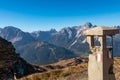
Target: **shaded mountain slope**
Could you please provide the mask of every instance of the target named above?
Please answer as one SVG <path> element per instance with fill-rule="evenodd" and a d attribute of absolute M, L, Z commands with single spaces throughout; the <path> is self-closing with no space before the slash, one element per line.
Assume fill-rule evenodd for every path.
<path fill-rule="evenodd" d="M 71 58 L 76 57 L 76 55 L 71 51 L 64 48 L 55 46 L 51 44 L 49 44 L 46 42 L 40 41 L 36 41 L 38 42 L 35 42 L 25 45 L 18 47 L 18 52 L 22 53 L 21 56 L 26 60 L 29 62 L 36 64 L 45 64 L 57 62 L 57 61 Z"/>

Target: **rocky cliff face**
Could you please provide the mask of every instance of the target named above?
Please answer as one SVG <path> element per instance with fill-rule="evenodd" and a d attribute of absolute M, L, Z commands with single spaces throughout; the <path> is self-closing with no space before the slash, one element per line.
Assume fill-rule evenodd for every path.
<path fill-rule="evenodd" d="M 26 75 L 36 72 L 36 71 L 34 67 L 35 66 L 33 66 L 28 63 L 23 59 L 20 57 L 18 56 L 20 55 L 15 52 L 15 49 L 11 43 L 11 42 L 6 41 L 8 40 L 2 39 L 0 36 L 0 80 L 7 80 L 9 78 L 13 79 L 14 75 L 15 76 L 18 78 L 19 78 Z"/>

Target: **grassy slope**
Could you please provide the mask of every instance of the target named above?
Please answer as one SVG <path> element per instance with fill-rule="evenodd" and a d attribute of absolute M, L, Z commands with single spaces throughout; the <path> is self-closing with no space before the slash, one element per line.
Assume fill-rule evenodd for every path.
<path fill-rule="evenodd" d="M 66 68 L 58 69 L 48 70 L 47 72 L 32 74 L 34 75 L 27 76 L 23 78 L 19 79 L 22 80 L 88 80 L 87 77 L 88 79 L 87 69 L 87 65 L 88 67 L 87 62 L 83 62 L 79 64 L 75 65 L 65 66 L 68 64 L 72 62 L 74 63 L 74 60 L 72 59 L 69 60 L 64 61 L 66 60 L 63 61 L 57 62 L 59 63 L 52 64 L 52 66 L 59 65 L 61 65 L 65 67 Z M 120 58 L 115 58 L 114 61 L 114 69 L 116 80 L 120 80 Z"/>

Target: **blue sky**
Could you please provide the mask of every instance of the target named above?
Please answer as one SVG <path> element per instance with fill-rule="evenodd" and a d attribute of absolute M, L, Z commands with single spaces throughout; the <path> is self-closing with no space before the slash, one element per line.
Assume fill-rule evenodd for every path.
<path fill-rule="evenodd" d="M 59 30 L 64 27 L 79 25 L 85 24 L 86 22 L 90 22 L 96 25 L 102 25 L 109 26 L 120 25 L 120 0 L 0 0 L 0 27 L 10 26 L 14 26 L 19 28 L 23 30 L 24 31 L 28 31 L 28 32 L 40 30 L 48 30 L 52 28 Z"/>

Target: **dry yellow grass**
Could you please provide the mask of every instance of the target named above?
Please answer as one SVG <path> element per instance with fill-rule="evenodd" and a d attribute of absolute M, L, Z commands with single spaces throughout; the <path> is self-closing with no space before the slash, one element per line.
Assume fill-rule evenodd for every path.
<path fill-rule="evenodd" d="M 114 70 L 115 76 L 117 80 L 120 80 L 120 58 L 114 58 Z"/>
<path fill-rule="evenodd" d="M 70 79 L 72 80 L 73 76 L 75 79 L 75 77 L 80 76 L 80 74 L 84 73 L 85 71 L 87 74 L 87 63 L 84 63 L 80 64 L 76 66 L 72 66 L 61 69 L 50 70 L 46 72 L 33 74 L 34 75 L 27 76 L 23 78 L 19 79 L 20 80 L 65 80 L 63 79 L 67 80 L 71 80 Z M 84 76 L 88 76 L 86 75 L 84 75 Z M 83 74 L 82 76 L 83 78 Z"/>
<path fill-rule="evenodd" d="M 87 72 L 88 74 L 87 69 L 88 65 L 87 62 L 82 62 L 82 63 L 75 66 L 76 65 L 72 66 L 69 66 L 61 69 L 57 69 L 49 70 L 47 72 L 32 74 L 34 75 L 27 76 L 23 78 L 22 78 L 18 80 L 88 80 L 87 77 L 88 79 L 88 75 Z M 120 58 L 114 58 L 114 69 L 116 80 L 120 80 Z M 61 63 L 63 67 L 65 64 L 66 66 L 66 63 L 71 63 L 71 61 L 69 61 L 65 63 L 65 62 L 66 61 L 64 61 L 60 62 L 59 62 L 53 65 L 59 65 L 60 64 L 61 66 Z M 64 62 L 63 65 L 62 63 L 62 62 Z"/>

